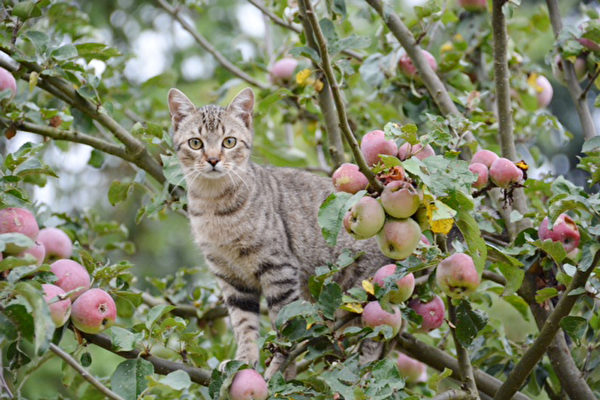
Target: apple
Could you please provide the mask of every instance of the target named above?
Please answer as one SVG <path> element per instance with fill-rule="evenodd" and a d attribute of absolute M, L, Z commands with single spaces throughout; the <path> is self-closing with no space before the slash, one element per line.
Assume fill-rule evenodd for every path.
<path fill-rule="evenodd" d="M 413 185 L 406 181 L 402 180 L 392 181 L 385 186 L 380 198 L 384 210 L 391 216 L 397 218 L 407 218 L 414 214 L 420 206 L 422 199 L 422 194 L 413 187 Z"/>
<path fill-rule="evenodd" d="M 333 184 L 336 190 L 353 194 L 359 191 L 367 188 L 369 182 L 365 175 L 360 171 L 357 165 L 349 163 L 344 163 L 333 173 L 332 178 Z"/>
<path fill-rule="evenodd" d="M 562 84 L 566 84 L 565 78 L 563 61 L 560 55 L 557 55 L 554 60 L 553 70 L 553 74 L 557 81 L 561 82 Z M 575 59 L 575 61 L 573 64 L 576 76 L 579 81 L 583 80 L 587 74 L 587 68 L 586 61 L 585 57 L 580 56 Z"/>
<path fill-rule="evenodd" d="M 17 92 L 17 88 L 16 81 L 12 73 L 5 69 L 0 66 L 0 91 L 9 90 L 12 92 L 11 98 L 15 96 Z"/>
<path fill-rule="evenodd" d="M 547 78 L 543 75 L 539 75 L 536 80 L 536 85 L 535 90 L 537 98 L 538 103 L 538 107 L 541 108 L 547 107 L 550 103 L 552 99 L 553 95 L 553 89 L 551 84 Z"/>
<path fill-rule="evenodd" d="M 70 292 L 80 287 L 80 289 L 70 294 L 69 296 L 73 301 L 90 287 L 90 277 L 86 269 L 80 264 L 75 261 L 67 259 L 60 259 L 51 264 L 51 272 L 55 274 L 57 277 L 56 285 L 62 288 L 66 292 Z"/>
<path fill-rule="evenodd" d="M 414 77 L 417 75 L 417 71 L 411 59 L 407 53 L 403 53 L 399 58 L 398 63 L 399 68 L 403 73 L 409 77 Z M 429 65 L 433 71 L 437 71 L 438 66 L 436 61 L 433 55 L 426 50 L 421 50 L 423 54 Z"/>
<path fill-rule="evenodd" d="M 279 60 L 274 63 L 271 67 L 269 71 L 270 76 L 271 80 L 274 84 L 282 84 L 288 82 L 292 80 L 294 71 L 298 65 L 298 61 L 293 58 L 287 57 Z"/>
<path fill-rule="evenodd" d="M 413 156 L 421 160 L 431 156 L 435 155 L 435 151 L 433 149 L 429 144 L 424 147 L 419 143 L 412 145 L 407 142 L 400 146 L 398 153 L 398 158 L 403 161 Z"/>
<path fill-rule="evenodd" d="M 261 375 L 253 369 L 245 369 L 237 372 L 230 386 L 229 393 L 231 400 L 266 400 L 268 396 L 268 389 L 267 384 Z"/>
<path fill-rule="evenodd" d="M 505 158 L 500 157 L 493 162 L 489 170 L 489 176 L 494 184 L 502 188 L 506 188 L 512 184 L 517 183 L 522 180 L 523 176 L 522 170 L 517 167 L 513 162 Z"/>
<path fill-rule="evenodd" d="M 70 316 L 71 310 L 71 300 L 68 298 L 64 298 L 65 294 L 64 290 L 57 286 L 52 284 L 41 284 L 44 291 L 44 299 L 48 304 L 52 321 L 53 321 L 57 328 L 64 325 Z"/>
<path fill-rule="evenodd" d="M 485 11 L 487 8 L 487 0 L 458 0 L 458 5 L 468 11 L 472 12 Z"/>
<path fill-rule="evenodd" d="M 462 253 L 455 253 L 438 264 L 436 271 L 436 283 L 446 295 L 452 298 L 462 298 L 467 296 L 476 290 L 480 283 L 480 278 L 473 261 L 469 255 Z"/>
<path fill-rule="evenodd" d="M 421 237 L 421 231 L 418 223 L 409 217 L 408 219 L 393 220 L 389 220 L 384 224 L 383 228 L 377 235 L 377 242 L 382 253 L 388 257 L 397 260 L 401 260 L 406 258 L 412 254 L 419 244 Z"/>
<path fill-rule="evenodd" d="M 402 375 L 407 383 L 413 383 L 424 382 L 427 380 L 427 376 L 426 365 L 421 362 L 402 353 L 399 353 L 397 364 L 400 375 Z"/>
<path fill-rule="evenodd" d="M 479 163 L 473 163 L 468 166 L 470 171 L 477 176 L 477 180 L 471 185 L 478 189 L 482 188 L 486 186 L 488 182 L 488 167 L 483 164 Z"/>
<path fill-rule="evenodd" d="M 439 327 L 443 324 L 445 313 L 445 306 L 443 301 L 439 296 L 435 296 L 432 300 L 426 303 L 421 302 L 419 299 L 414 299 L 409 302 L 409 307 L 413 308 L 415 312 L 423 317 L 421 328 L 423 331 L 428 332 Z"/>
<path fill-rule="evenodd" d="M 402 315 L 398 307 L 394 307 L 394 313 L 390 313 L 382 309 L 381 304 L 377 301 L 370 301 L 364 308 L 362 315 L 362 319 L 363 325 L 373 328 L 377 326 L 386 325 L 392 327 L 393 333 L 395 335 L 399 332 L 402 325 Z"/>
<path fill-rule="evenodd" d="M 98 288 L 93 288 L 86 291 L 82 294 L 73 302 L 71 314 L 71 318 L 74 325 L 77 329 L 83 332 L 93 334 L 98 333 L 109 327 L 115 322 L 117 314 L 115 302 L 109 294 L 103 290 Z"/>
<path fill-rule="evenodd" d="M 499 156 L 495 153 L 491 151 L 487 150 L 480 150 L 476 152 L 471 161 L 471 164 L 475 163 L 479 163 L 483 164 L 488 168 L 490 168 L 493 162 L 499 158 Z"/>
<path fill-rule="evenodd" d="M 376 165 L 380 160 L 379 156 L 380 154 L 396 156 L 398 152 L 398 148 L 396 144 L 393 140 L 386 140 L 385 137 L 384 132 L 380 130 L 374 130 L 364 135 L 361 142 L 361 150 L 368 165 L 371 166 Z"/>
<path fill-rule="evenodd" d="M 0 210 L 0 234 L 9 233 L 20 233 L 34 240 L 36 240 L 39 230 L 37 222 L 34 215 L 28 210 L 21 208 L 7 208 Z M 19 253 L 24 249 L 7 244 L 7 247 L 4 251 L 8 253 Z"/>
<path fill-rule="evenodd" d="M 71 258 L 73 245 L 71 240 L 67 234 L 58 228 L 52 227 L 41 229 L 38 235 L 37 240 L 43 244 L 46 250 L 46 257 L 54 256 L 54 257 L 67 259 L 66 258 Z"/>
<path fill-rule="evenodd" d="M 405 301 L 409 299 L 413 292 L 415 287 L 415 279 L 413 273 L 410 273 L 395 282 L 398 288 L 395 290 L 390 291 L 389 301 L 397 304 Z M 385 285 L 385 279 L 395 273 L 396 269 L 396 264 L 389 264 L 377 269 L 372 281 L 382 287 Z"/>
<path fill-rule="evenodd" d="M 26 250 L 19 254 L 20 258 L 26 255 L 27 254 L 29 254 L 36 258 L 38 267 L 39 266 L 44 262 L 46 252 L 45 250 L 45 246 L 41 243 L 38 241 L 36 241 L 33 247 L 30 248 Z"/>
<path fill-rule="evenodd" d="M 549 227 L 549 221 L 548 217 L 545 217 L 538 230 L 539 238 L 543 241 L 548 239 L 557 242 L 561 242 L 566 252 L 570 253 L 579 246 L 580 238 L 580 234 L 577 226 L 573 219 L 564 213 L 559 215 L 552 227 Z"/>
<path fill-rule="evenodd" d="M 385 221 L 385 213 L 379 201 L 369 196 L 365 196 L 358 201 L 347 213 L 344 218 L 343 223 L 346 230 L 349 233 L 356 239 L 367 239 L 377 234 L 383 226 Z"/>

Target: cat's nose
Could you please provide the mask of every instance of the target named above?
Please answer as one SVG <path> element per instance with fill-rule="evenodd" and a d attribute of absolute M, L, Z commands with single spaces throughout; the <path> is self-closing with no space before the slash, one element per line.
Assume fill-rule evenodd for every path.
<path fill-rule="evenodd" d="M 208 159 L 207 157 L 207 162 L 213 166 L 214 168 L 216 165 L 220 160 L 218 158 L 214 157 L 209 157 Z"/>

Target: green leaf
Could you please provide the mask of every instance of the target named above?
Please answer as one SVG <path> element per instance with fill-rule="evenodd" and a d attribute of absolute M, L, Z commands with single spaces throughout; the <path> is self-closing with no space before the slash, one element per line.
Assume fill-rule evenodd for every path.
<path fill-rule="evenodd" d="M 342 296 L 343 292 L 340 286 L 337 283 L 333 282 L 324 286 L 321 291 L 318 301 L 319 307 L 325 317 L 329 319 L 333 320 L 335 312 L 342 303 Z"/>
<path fill-rule="evenodd" d="M 516 292 L 521 286 L 524 278 L 525 272 L 524 270 L 512 264 L 504 263 L 499 263 L 498 266 L 499 270 L 506 280 L 506 283 L 504 291 L 505 294 L 511 294 Z"/>
<path fill-rule="evenodd" d="M 42 295 L 41 289 L 36 288 L 31 280 L 27 282 L 19 282 L 15 285 L 14 292 L 26 299 L 31 308 L 31 312 L 33 316 L 34 326 L 34 339 L 33 341 L 36 354 L 41 355 L 47 350 L 54 333 L 55 327 L 50 315 L 50 311 L 47 304 Z"/>
<path fill-rule="evenodd" d="M 600 151 L 600 136 L 595 136 L 589 139 L 588 139 L 584 142 L 582 147 L 581 152 L 585 153 L 589 153 L 595 151 Z"/>
<path fill-rule="evenodd" d="M 92 357 L 90 353 L 86 351 L 86 352 L 83 353 L 80 358 L 80 362 L 83 367 L 88 367 L 91 365 L 92 361 Z"/>
<path fill-rule="evenodd" d="M 132 188 L 132 183 L 123 183 L 119 181 L 113 181 L 109 188 L 108 195 L 109 202 L 114 206 L 119 203 L 126 200 L 130 191 Z"/>
<path fill-rule="evenodd" d="M 189 388 L 191 385 L 191 380 L 189 376 L 185 371 L 181 370 L 176 371 L 172 372 L 165 376 L 160 378 L 158 382 L 171 388 L 174 390 L 180 391 Z"/>
<path fill-rule="evenodd" d="M 111 387 L 114 392 L 119 395 L 125 400 L 136 400 L 141 393 L 145 390 L 148 385 L 147 376 L 154 373 L 154 368 L 151 363 L 142 358 L 138 358 L 136 359 L 126 360 L 119 364 L 111 377 Z"/>
<path fill-rule="evenodd" d="M 527 303 L 519 296 L 515 294 L 504 296 L 503 295 L 502 299 L 514 307 L 521 315 L 526 321 L 529 321 L 529 307 Z"/>
<path fill-rule="evenodd" d="M 184 175 L 177 157 L 175 155 L 169 156 L 161 154 L 161 158 L 163 165 L 163 171 L 168 182 L 176 186 L 181 186 L 185 188 L 186 184 L 184 177 Z"/>
<path fill-rule="evenodd" d="M 130 351 L 134 349 L 139 341 L 143 338 L 143 333 L 139 333 L 135 334 L 123 328 L 116 326 L 112 326 L 108 332 L 112 345 L 114 351 Z"/>
<path fill-rule="evenodd" d="M 477 270 L 481 276 L 487 259 L 487 246 L 485 241 L 482 236 L 479 226 L 473 215 L 474 204 L 471 196 L 466 194 L 461 191 L 455 191 L 448 202 L 453 209 L 458 210 L 455 218 L 457 226 L 463 235 L 469 249 L 469 253 L 473 260 Z"/>
<path fill-rule="evenodd" d="M 566 316 L 560 321 L 560 325 L 571 338 L 572 338 L 579 343 L 580 339 L 585 337 L 586 329 L 587 331 L 588 322 L 585 318 L 577 316 Z"/>
<path fill-rule="evenodd" d="M 66 44 L 52 51 L 51 55 L 54 59 L 59 60 L 65 60 L 79 56 L 78 55 L 77 48 L 72 44 Z"/>
<path fill-rule="evenodd" d="M 558 292 L 556 288 L 548 287 L 541 289 L 536 292 L 535 299 L 538 304 L 540 304 L 546 301 L 547 300 L 557 296 Z"/>
<path fill-rule="evenodd" d="M 458 341 L 464 346 L 469 347 L 478 332 L 486 326 L 488 318 L 481 310 L 473 310 L 469 302 L 465 301 L 461 301 L 461 302 L 456 309 L 457 320 L 456 325 L 456 333 Z"/>
<path fill-rule="evenodd" d="M 25 304 L 20 304 L 19 299 L 12 302 L 2 311 L 7 320 L 9 320 L 16 329 L 11 330 L 6 326 L 2 325 L 1 329 L 5 336 L 12 340 L 16 339 L 16 333 L 17 333 L 26 339 L 32 341 L 34 337 L 34 321 L 32 315 Z M 1 318 L 2 322 L 5 318 Z"/>
<path fill-rule="evenodd" d="M 561 242 L 556 242 L 549 240 L 545 240 L 543 241 L 539 240 L 533 243 L 535 246 L 541 249 L 551 257 L 557 265 L 561 265 L 563 260 L 567 257 L 566 252 Z"/>
<path fill-rule="evenodd" d="M 320 320 L 317 310 L 315 305 L 307 301 L 303 300 L 297 300 L 283 307 L 279 312 L 276 319 L 275 325 L 279 328 L 285 324 L 289 320 L 296 317 L 302 317 L 309 323 Z"/>
<path fill-rule="evenodd" d="M 101 168 L 104 162 L 105 156 L 104 158 L 104 153 L 95 149 L 93 149 L 90 155 L 90 157 L 87 163 L 95 168 Z"/>
<path fill-rule="evenodd" d="M 298 47 L 295 47 L 289 50 L 290 55 L 301 56 L 307 57 L 308 58 L 312 61 L 318 64 L 320 64 L 321 61 L 320 56 L 317 52 L 317 51 L 310 47 L 302 46 Z"/>
<path fill-rule="evenodd" d="M 27 1 L 22 1 L 18 2 L 13 6 L 12 13 L 15 16 L 20 18 L 24 20 L 30 18 L 34 17 L 38 17 L 42 15 L 40 8 L 36 5 L 37 1 L 29 0 Z"/>
<path fill-rule="evenodd" d="M 161 317 L 175 308 L 174 306 L 165 304 L 161 304 L 153 307 L 154 308 L 150 309 L 146 317 L 145 325 L 148 330 L 151 330 L 152 325 Z"/>
<path fill-rule="evenodd" d="M 19 253 L 29 248 L 34 246 L 34 241 L 30 238 L 20 233 L 4 233 L 0 235 L 0 251 L 6 252 L 14 254 Z"/>
<path fill-rule="evenodd" d="M 330 246 L 336 246 L 338 235 L 341 228 L 344 216 L 349 209 L 365 195 L 366 191 L 362 190 L 353 195 L 343 192 L 337 192 L 330 194 L 320 207 L 318 214 L 318 223 L 321 228 L 323 237 Z"/>

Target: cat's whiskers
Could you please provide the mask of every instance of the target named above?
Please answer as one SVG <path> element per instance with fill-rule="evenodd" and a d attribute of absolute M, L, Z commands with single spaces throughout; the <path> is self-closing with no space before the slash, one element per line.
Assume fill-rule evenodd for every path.
<path fill-rule="evenodd" d="M 238 173 L 233 169 L 228 169 L 229 173 L 227 174 L 230 175 L 230 173 L 231 173 L 235 174 L 239 179 L 245 186 L 248 191 L 251 191 L 251 189 L 250 187 L 240 174 Z"/>

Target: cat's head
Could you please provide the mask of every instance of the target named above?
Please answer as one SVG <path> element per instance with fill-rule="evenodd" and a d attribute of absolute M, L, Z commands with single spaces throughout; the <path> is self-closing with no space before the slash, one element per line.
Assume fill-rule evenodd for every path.
<path fill-rule="evenodd" d="M 252 114 L 254 103 L 254 93 L 249 87 L 239 93 L 226 108 L 214 105 L 209 105 L 198 108 L 180 91 L 176 89 L 171 89 L 168 94 L 168 103 L 174 131 L 173 138 L 174 145 L 186 176 L 192 179 L 200 178 L 213 179 L 225 178 L 237 169 L 243 169 L 250 158 L 253 137 Z"/>

